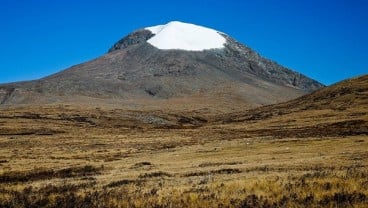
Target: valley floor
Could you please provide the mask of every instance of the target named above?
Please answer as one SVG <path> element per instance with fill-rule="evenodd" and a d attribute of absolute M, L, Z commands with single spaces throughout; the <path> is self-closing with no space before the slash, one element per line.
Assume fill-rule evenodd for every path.
<path fill-rule="evenodd" d="M 340 129 L 334 125 L 336 134 L 325 135 L 321 129 L 313 135 L 300 133 L 304 129 L 310 133 L 312 126 L 328 123 L 324 116 L 306 121 L 290 121 L 287 116 L 268 119 L 260 123 L 255 121 L 229 123 L 220 122 L 216 119 L 191 117 L 197 119 L 192 120 L 171 114 L 165 117 L 160 114 L 160 118 L 180 118 L 181 121 L 186 120 L 192 125 L 173 125 L 153 127 L 151 122 L 139 125 L 136 120 L 116 120 L 117 111 L 112 114 L 53 108 L 41 110 L 8 109 L 0 111 L 0 207 L 365 207 L 368 203 L 368 137 L 365 131 L 366 114 L 355 114 L 361 116 L 349 120 L 346 125 L 346 117 L 340 115 L 332 120 L 336 123 L 342 124 Z M 345 130 L 353 119 L 364 122 L 359 132 Z M 276 122 L 280 126 L 276 128 L 272 127 Z M 134 112 L 125 117 L 133 117 Z"/>

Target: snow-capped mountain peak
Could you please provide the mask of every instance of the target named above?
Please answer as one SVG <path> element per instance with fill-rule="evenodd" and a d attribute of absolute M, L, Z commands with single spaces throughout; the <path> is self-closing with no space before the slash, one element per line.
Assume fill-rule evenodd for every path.
<path fill-rule="evenodd" d="M 173 21 L 164 25 L 160 25 L 144 28 L 150 31 L 155 35 L 146 41 L 157 48 L 165 50 L 171 49 L 175 49 L 191 51 L 201 51 L 211 49 L 216 49 L 223 48 L 226 40 L 218 31 L 208 28 L 201 26 L 196 25 L 177 21 Z"/>

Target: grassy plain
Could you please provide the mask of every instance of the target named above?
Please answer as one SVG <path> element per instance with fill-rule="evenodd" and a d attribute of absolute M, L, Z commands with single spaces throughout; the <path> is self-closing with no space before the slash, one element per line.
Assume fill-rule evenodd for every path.
<path fill-rule="evenodd" d="M 367 111 L 364 106 L 351 109 L 313 109 L 285 112 L 279 107 L 245 113 L 236 113 L 220 116 L 201 116 L 192 111 L 183 113 L 151 111 L 144 112 L 65 106 L 42 106 L 44 107 L 5 108 L 0 111 L 0 207 L 366 207 L 368 200 L 368 160 Z"/>

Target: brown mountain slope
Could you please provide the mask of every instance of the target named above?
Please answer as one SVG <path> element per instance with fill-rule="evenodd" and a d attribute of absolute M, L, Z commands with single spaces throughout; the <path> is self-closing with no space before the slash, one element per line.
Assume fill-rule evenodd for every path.
<path fill-rule="evenodd" d="M 233 129 L 241 129 L 250 134 L 254 134 L 281 137 L 298 137 L 321 136 L 341 136 L 363 134 L 368 134 L 368 74 L 360 77 L 349 79 L 288 102 L 279 104 L 266 106 L 240 113 L 234 113 L 217 117 L 217 121 L 221 122 Z"/>

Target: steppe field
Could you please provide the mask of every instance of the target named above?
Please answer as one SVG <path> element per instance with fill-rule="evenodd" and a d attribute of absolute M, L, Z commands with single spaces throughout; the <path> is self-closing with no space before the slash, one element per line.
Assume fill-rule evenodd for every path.
<path fill-rule="evenodd" d="M 133 111 L 60 105 L 36 107 L 3 108 L 0 112 L 0 207 L 368 207 L 368 161 L 367 110 L 361 102 L 357 107 L 349 108 L 350 104 L 321 108 L 308 107 L 300 105 L 299 109 L 291 108 L 287 103 L 276 106 L 267 106 L 257 110 L 223 115 L 207 115 L 190 112 Z"/>

